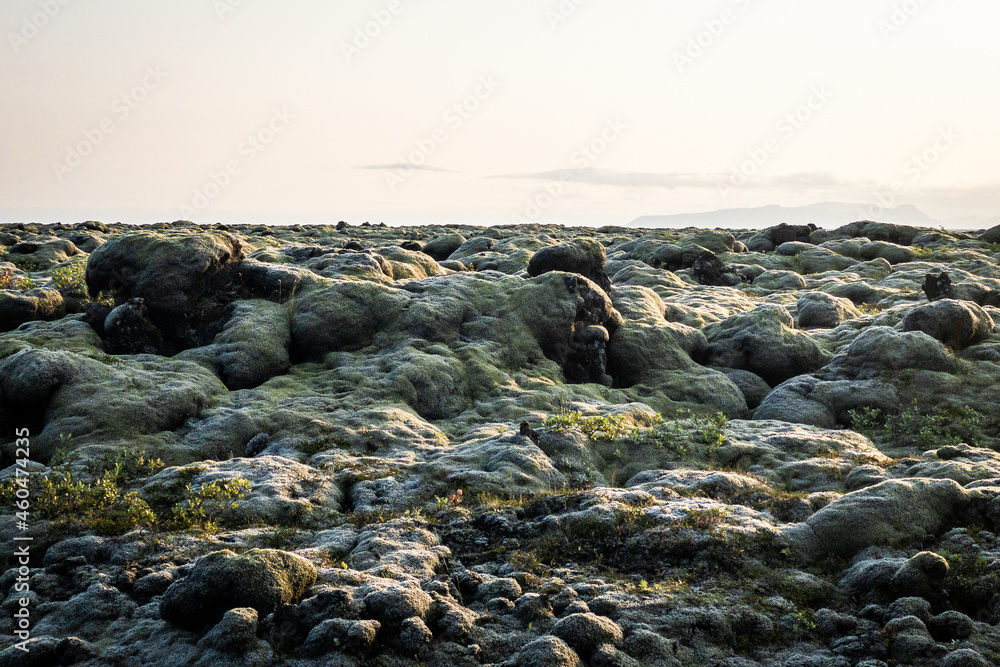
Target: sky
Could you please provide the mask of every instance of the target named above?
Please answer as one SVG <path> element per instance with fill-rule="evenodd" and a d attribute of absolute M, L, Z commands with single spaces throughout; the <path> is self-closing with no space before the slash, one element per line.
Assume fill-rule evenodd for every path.
<path fill-rule="evenodd" d="M 170 221 L 274 223 L 503 224 L 526 222 L 598 225 L 627 223 L 638 217 L 769 205 L 798 206 L 827 201 L 858 203 L 859 217 L 890 218 L 893 206 L 909 203 L 946 224 L 976 223 L 1000 216 L 1000 86 L 999 4 L 992 0 L 722 0 L 698 2 L 670 0 L 170 0 L 3 0 L 0 17 L 0 221 Z"/>

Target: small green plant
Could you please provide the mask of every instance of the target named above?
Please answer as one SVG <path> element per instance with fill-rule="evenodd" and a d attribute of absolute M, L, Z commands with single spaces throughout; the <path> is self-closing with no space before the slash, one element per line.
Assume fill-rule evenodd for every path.
<path fill-rule="evenodd" d="M 0 289 L 25 291 L 32 289 L 36 286 L 32 279 L 26 276 L 17 277 L 15 273 L 12 269 L 4 269 L 0 271 Z"/>
<path fill-rule="evenodd" d="M 164 462 L 160 459 L 151 458 L 136 449 L 116 449 L 105 454 L 100 464 L 103 471 L 110 472 L 114 478 L 121 483 L 127 484 L 137 480 L 145 478 L 162 470 L 165 466 Z M 61 443 L 64 434 L 60 434 Z M 66 440 L 68 446 L 69 436 Z"/>
<path fill-rule="evenodd" d="M 922 451 L 965 442 L 973 447 L 981 439 L 983 415 L 971 407 L 965 405 L 938 407 L 928 410 L 922 410 L 914 403 L 905 410 L 893 413 L 877 408 L 862 408 L 849 411 L 852 428 L 878 443 L 899 447 L 915 447 Z"/>
<path fill-rule="evenodd" d="M 60 291 L 64 291 L 87 296 L 87 291 L 85 279 L 86 263 L 82 261 L 77 261 L 59 266 L 53 269 L 52 274 L 53 281 L 55 285 Z"/>
<path fill-rule="evenodd" d="M 817 625 L 814 619 L 814 613 L 810 610 L 802 610 L 793 614 L 793 628 L 796 632 L 801 630 L 810 631 L 816 630 Z"/>
<path fill-rule="evenodd" d="M 149 457 L 135 450 L 127 449 L 107 454 L 98 462 L 93 481 L 84 482 L 71 472 L 56 466 L 52 473 L 31 479 L 33 508 L 40 518 L 51 521 L 56 531 L 64 533 L 94 532 L 101 535 L 120 535 L 136 528 L 168 530 L 215 530 L 220 523 L 233 523 L 232 511 L 238 507 L 238 501 L 250 491 L 250 483 L 241 477 L 194 486 L 188 484 L 178 498 L 147 500 L 129 486 L 164 468 L 163 461 Z M 13 500 L 20 483 L 13 479 L 0 485 L 0 502 Z"/>
<path fill-rule="evenodd" d="M 29 260 L 18 254 L 8 254 L 6 257 L 6 261 L 10 262 L 23 271 L 28 272 L 36 272 L 40 270 L 39 265 L 35 262 Z"/>
<path fill-rule="evenodd" d="M 711 451 L 725 443 L 725 435 L 724 430 L 729 421 L 723 413 L 715 413 L 711 415 L 701 415 L 693 414 L 689 417 L 693 431 L 693 438 L 696 442 L 707 446 L 709 451 Z"/>
<path fill-rule="evenodd" d="M 552 416 L 543 423 L 548 428 L 563 430 L 574 427 L 578 428 L 588 437 L 593 439 L 616 440 L 625 436 L 628 432 L 624 424 L 625 420 L 623 416 L 604 416 L 584 417 L 579 411 Z"/>
<path fill-rule="evenodd" d="M 239 500 L 245 497 L 251 488 L 248 480 L 238 477 L 225 480 L 206 483 L 196 487 L 188 483 L 183 498 L 171 510 L 167 521 L 175 528 L 181 530 L 199 528 L 209 532 L 217 530 L 219 522 L 226 522 L 239 506 Z"/>
<path fill-rule="evenodd" d="M 670 450 L 682 457 L 686 455 L 691 444 L 704 445 L 708 453 L 725 443 L 724 429 L 728 422 L 724 414 L 700 415 L 681 410 L 674 419 L 666 420 L 659 414 L 654 417 L 650 426 L 627 428 L 624 416 L 585 417 L 579 412 L 565 413 L 548 418 L 544 423 L 546 427 L 559 431 L 578 427 L 589 439 L 644 446 L 650 446 Z M 619 447 L 614 452 L 619 460 L 624 457 L 623 449 Z"/>
<path fill-rule="evenodd" d="M 871 304 L 863 303 L 857 306 L 858 310 L 864 314 L 869 315 L 875 315 L 880 313 L 884 310 L 883 306 L 876 304 Z"/>
<path fill-rule="evenodd" d="M 446 497 L 435 496 L 436 504 L 438 508 L 446 508 L 456 506 L 462 503 L 463 499 L 463 493 L 462 489 L 459 489 Z"/>
<path fill-rule="evenodd" d="M 58 526 L 69 529 L 80 528 L 88 529 L 102 535 L 121 534 L 138 527 L 152 527 L 156 522 L 157 517 L 147 502 L 141 498 L 137 492 L 124 490 L 112 470 L 106 472 L 90 484 L 75 480 L 71 473 L 55 473 L 40 479 L 34 507 L 39 517 L 53 521 Z"/>
<path fill-rule="evenodd" d="M 86 306 L 95 301 L 104 305 L 113 306 L 114 302 L 113 298 L 101 292 L 95 298 L 91 298 L 86 283 L 86 259 L 60 265 L 52 270 L 52 276 L 55 287 L 67 296 L 81 299 Z"/>

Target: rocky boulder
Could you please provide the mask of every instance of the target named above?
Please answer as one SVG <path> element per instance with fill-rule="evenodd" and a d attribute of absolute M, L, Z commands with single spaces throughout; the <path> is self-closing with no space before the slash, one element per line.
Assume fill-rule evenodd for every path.
<path fill-rule="evenodd" d="M 18 265 L 25 266 L 34 265 L 34 270 L 43 271 L 50 269 L 72 257 L 82 254 L 80 249 L 75 246 L 71 241 L 59 238 L 42 242 L 22 242 L 14 244 L 8 251 L 12 259 L 16 256 Z"/>
<path fill-rule="evenodd" d="M 291 340 L 291 326 L 288 306 L 267 301 L 257 300 L 239 301 L 232 306 L 232 314 L 211 345 L 186 351 L 175 357 L 201 363 L 215 372 L 230 390 L 236 390 L 257 387 L 273 377 L 285 373 L 290 367 L 289 349 Z"/>
<path fill-rule="evenodd" d="M 293 350 L 298 356 L 308 358 L 321 358 L 324 354 L 345 349 L 359 349 L 371 344 L 375 336 L 405 309 L 411 299 L 406 292 L 367 281 L 351 281 L 343 280 L 305 291 L 296 299 L 291 320 L 291 338 Z"/>
<path fill-rule="evenodd" d="M 59 291 L 46 288 L 36 288 L 25 291 L 11 290 L 0 290 L 0 331 L 9 331 L 27 322 L 35 320 L 50 320 L 62 317 L 65 313 L 65 307 L 63 297 Z"/>
<path fill-rule="evenodd" d="M 607 292 L 611 289 L 611 282 L 606 271 L 606 253 L 603 245 L 595 240 L 586 238 L 543 248 L 534 254 L 528 264 L 528 275 L 535 277 L 551 271 L 558 271 L 580 274 L 592 281 Z"/>
<path fill-rule="evenodd" d="M 822 557 L 831 554 L 849 557 L 870 546 L 890 546 L 913 543 L 938 534 L 953 526 L 971 502 L 971 495 L 953 480 L 914 479 L 887 480 L 887 481 L 846 495 L 828 505 L 788 532 L 789 537 L 807 554 Z"/>
<path fill-rule="evenodd" d="M 153 311 L 171 315 L 184 315 L 221 280 L 227 279 L 226 270 L 236 268 L 244 256 L 240 242 L 228 233 L 212 232 L 177 236 L 143 233 L 128 234 L 115 237 L 95 250 L 88 261 L 86 279 L 89 291 L 93 294 L 103 291 L 122 294 L 128 298 L 142 297 Z"/>
<path fill-rule="evenodd" d="M 916 308 L 910 311 L 902 321 L 902 331 L 920 331 L 929 335 L 954 350 L 959 350 L 982 341 L 994 332 L 995 324 L 991 316 L 974 302 L 943 299 Z"/>
<path fill-rule="evenodd" d="M 993 244 L 1000 243 L 1000 225 L 999 225 L 989 229 L 980 236 L 980 240 Z"/>
<path fill-rule="evenodd" d="M 799 328 L 834 328 L 846 321 L 861 316 L 860 312 L 849 299 L 836 297 L 822 292 L 809 292 L 801 296 L 796 303 Z"/>
<path fill-rule="evenodd" d="M 423 246 L 422 251 L 438 262 L 446 260 L 466 242 L 466 238 L 460 234 L 454 233 L 452 234 L 446 234 L 436 237 L 428 242 Z"/>
<path fill-rule="evenodd" d="M 935 371 L 949 371 L 954 369 L 956 362 L 941 342 L 921 331 L 901 332 L 886 326 L 873 326 L 866 329 L 852 341 L 847 350 L 843 363 L 845 367 L 859 376 L 866 377 L 874 376 L 881 372 L 908 369 L 921 369 Z"/>
<path fill-rule="evenodd" d="M 763 305 L 750 312 L 737 315 L 705 328 L 708 345 L 707 364 L 750 371 L 761 377 L 769 384 L 773 386 L 793 377 L 816 370 L 828 363 L 829 357 L 808 334 L 795 330 L 794 320 L 784 307 L 773 305 Z"/>
<path fill-rule="evenodd" d="M 254 549 L 240 555 L 228 550 L 211 553 L 197 561 L 187 576 L 172 584 L 164 593 L 160 606 L 160 613 L 163 619 L 187 629 L 198 630 L 209 624 L 213 625 L 219 622 L 228 610 L 244 607 L 255 609 L 259 615 L 265 616 L 275 611 L 279 605 L 297 603 L 317 578 L 316 568 L 308 561 L 291 553 L 269 549 Z"/>

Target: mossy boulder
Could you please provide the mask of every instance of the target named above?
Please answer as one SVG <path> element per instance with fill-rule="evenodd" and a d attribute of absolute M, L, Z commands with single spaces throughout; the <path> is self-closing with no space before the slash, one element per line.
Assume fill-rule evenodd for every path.
<path fill-rule="evenodd" d="M 562 639 L 549 635 L 545 635 L 530 642 L 526 645 L 510 660 L 504 663 L 502 667 L 579 667 L 583 664 L 577 654 Z"/>
<path fill-rule="evenodd" d="M 293 310 L 291 329 L 293 350 L 300 356 L 307 358 L 320 358 L 327 353 L 348 349 L 359 349 L 372 344 L 376 335 L 404 311 L 411 297 L 404 291 L 367 281 L 336 280 L 330 284 L 305 291 L 296 299 Z"/>
<path fill-rule="evenodd" d="M 851 223 L 833 230 L 833 236 L 837 238 L 852 238 L 863 237 L 873 241 L 882 241 L 907 246 L 911 245 L 916 237 L 925 231 L 919 228 L 891 223 L 885 223 L 865 220 Z"/>
<path fill-rule="evenodd" d="M 289 349 L 291 340 L 290 314 L 287 306 L 267 301 L 251 300 L 237 302 L 233 307 L 231 316 L 211 345 L 185 351 L 174 358 L 198 362 L 213 370 L 230 390 L 253 388 L 262 384 L 272 377 L 285 373 L 290 367 Z"/>
<path fill-rule="evenodd" d="M 936 480 L 913 478 L 886 481 L 846 495 L 824 507 L 788 533 L 804 552 L 814 558 L 822 558 L 829 555 L 849 557 L 870 546 L 895 546 L 914 543 L 938 534 L 952 527 L 970 505 L 973 496 L 952 480 Z"/>
<path fill-rule="evenodd" d="M 1000 243 L 1000 225 L 991 228 L 985 232 L 980 236 L 980 240 L 991 244 Z"/>
<path fill-rule="evenodd" d="M 260 616 L 265 616 L 275 611 L 279 605 L 297 603 L 317 579 L 317 570 L 309 561 L 292 553 L 270 549 L 253 549 L 240 555 L 228 550 L 214 552 L 198 560 L 187 576 L 172 584 L 164 593 L 160 606 L 161 618 L 186 629 L 196 630 L 218 623 L 228 610 L 244 607 L 255 609 Z"/>
<path fill-rule="evenodd" d="M 893 265 L 912 261 L 916 258 L 916 254 L 911 248 L 896 244 L 883 241 L 873 241 L 861 247 L 860 252 L 863 259 L 868 260 L 872 260 L 878 258 L 884 259 Z"/>
<path fill-rule="evenodd" d="M 707 364 L 711 365 L 751 371 L 773 386 L 799 375 L 817 370 L 829 362 L 830 356 L 806 333 L 795 330 L 794 320 L 784 307 L 773 305 L 763 305 L 750 312 L 733 316 L 720 323 L 706 327 L 704 331 L 708 340 Z"/>
<path fill-rule="evenodd" d="M 583 275 L 606 291 L 611 289 L 611 282 L 606 271 L 606 252 L 602 244 L 594 239 L 584 238 L 543 248 L 534 254 L 528 264 L 528 274 L 533 277 L 552 271 L 559 271 Z"/>
<path fill-rule="evenodd" d="M 982 308 L 973 302 L 950 299 L 942 299 L 916 308 L 910 311 L 903 320 L 901 328 L 905 331 L 922 331 L 956 351 L 983 341 L 995 330 L 995 324 L 991 316 Z"/>
<path fill-rule="evenodd" d="M 847 350 L 843 364 L 846 369 L 863 377 L 875 375 L 887 371 L 897 371 L 907 369 L 920 369 L 932 371 L 950 371 L 956 367 L 956 361 L 940 341 L 921 331 L 901 332 L 886 326 L 873 326 L 866 329 L 853 340 Z"/>
<path fill-rule="evenodd" d="M 552 634 L 566 642 L 575 652 L 586 660 L 602 645 L 609 644 L 620 646 L 623 640 L 623 632 L 618 624 L 607 618 L 591 613 L 578 613 L 569 615 L 557 622 L 552 629 Z"/>
<path fill-rule="evenodd" d="M 393 280 L 421 280 L 434 276 L 446 275 L 447 271 L 440 266 L 434 259 L 419 251 L 409 250 L 396 246 L 378 247 L 377 252 L 390 267 Z"/>
<path fill-rule="evenodd" d="M 791 290 L 804 289 L 806 286 L 806 282 L 802 275 L 794 271 L 786 270 L 768 270 L 755 278 L 752 283 L 753 287 L 774 291 L 783 290 Z"/>
<path fill-rule="evenodd" d="M 798 324 L 799 328 L 834 328 L 846 321 L 861 316 L 860 312 L 849 299 L 836 297 L 823 292 L 808 292 L 799 298 L 796 305 Z"/>
<path fill-rule="evenodd" d="M 65 313 L 65 307 L 63 297 L 59 291 L 47 288 L 36 288 L 24 291 L 12 290 L 0 290 L 0 331 L 8 331 L 16 328 L 22 324 L 36 320 L 50 320 L 62 317 Z"/>
<path fill-rule="evenodd" d="M 29 414 L 42 416 L 44 427 L 32 440 L 32 454 L 45 462 L 53 454 L 61 438 L 72 435 L 72 446 L 176 430 L 188 419 L 197 416 L 215 400 L 226 393 L 226 388 L 211 372 L 194 363 L 168 360 L 123 361 L 106 355 L 95 358 L 62 351 L 39 349 L 25 349 L 0 361 L 3 399 Z"/>
<path fill-rule="evenodd" d="M 444 234 L 433 239 L 428 242 L 423 246 L 422 251 L 438 262 L 446 260 L 465 243 L 466 238 L 460 234 L 453 233 L 451 234 Z"/>
<path fill-rule="evenodd" d="M 200 300 L 231 280 L 243 257 L 242 245 L 236 237 L 224 232 L 200 232 L 196 234 L 133 233 L 114 237 L 91 253 L 87 266 L 86 281 L 91 295 L 103 291 L 127 298 L 141 297 L 155 315 L 182 316 L 189 314 Z"/>
<path fill-rule="evenodd" d="M 72 257 L 83 254 L 70 240 L 58 238 L 45 241 L 29 242 L 21 242 L 14 245 L 9 249 L 10 260 L 21 266 L 34 266 L 35 270 L 44 271 L 50 269 Z"/>

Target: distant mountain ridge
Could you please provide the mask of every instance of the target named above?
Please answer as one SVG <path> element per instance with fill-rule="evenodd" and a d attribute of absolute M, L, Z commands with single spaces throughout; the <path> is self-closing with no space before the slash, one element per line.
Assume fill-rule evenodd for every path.
<path fill-rule="evenodd" d="M 759 229 L 783 223 L 792 224 L 806 224 L 813 223 L 821 227 L 831 228 L 872 217 L 865 213 L 871 210 L 870 205 L 832 202 L 824 202 L 798 207 L 788 207 L 773 205 L 754 208 L 725 209 L 708 212 L 659 216 L 643 216 L 628 224 L 629 227 L 658 228 L 708 227 Z M 902 205 L 885 210 L 875 217 L 878 221 L 919 226 L 937 226 L 938 222 L 913 205 Z"/>

